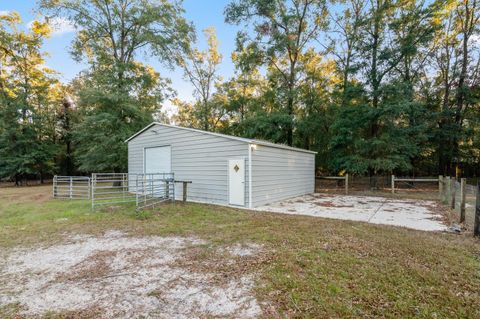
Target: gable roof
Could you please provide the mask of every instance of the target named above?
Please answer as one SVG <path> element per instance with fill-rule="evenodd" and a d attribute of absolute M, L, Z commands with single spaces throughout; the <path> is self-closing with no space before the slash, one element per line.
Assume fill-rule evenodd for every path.
<path fill-rule="evenodd" d="M 130 137 L 124 142 L 130 141 L 150 128 L 155 125 L 185 130 L 191 131 L 203 134 L 216 136 L 238 141 L 244 142 L 249 144 L 253 144 L 266 146 L 270 147 L 283 149 L 314 154 L 318 153 L 313 151 L 293 147 L 282 144 L 278 144 L 266 141 L 261 140 L 238 137 L 224 134 L 205 131 L 197 129 L 184 127 L 173 125 L 165 124 L 157 122 L 153 122 L 147 126 Z"/>

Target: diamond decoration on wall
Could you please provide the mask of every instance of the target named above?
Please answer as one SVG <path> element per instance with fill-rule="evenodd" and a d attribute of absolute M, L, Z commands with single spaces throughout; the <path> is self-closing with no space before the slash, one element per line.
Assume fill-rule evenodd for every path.
<path fill-rule="evenodd" d="M 238 172 L 239 168 L 240 169 L 237 164 L 236 166 L 235 164 L 234 168 L 235 172 Z"/>

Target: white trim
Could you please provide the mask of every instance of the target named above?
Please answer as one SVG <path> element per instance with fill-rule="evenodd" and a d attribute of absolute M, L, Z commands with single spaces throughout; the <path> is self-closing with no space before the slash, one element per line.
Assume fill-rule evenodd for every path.
<path fill-rule="evenodd" d="M 293 147 L 281 144 L 277 144 L 270 142 L 252 139 L 244 138 L 223 134 L 205 131 L 197 129 L 178 126 L 160 123 L 156 122 L 153 122 L 147 126 L 130 137 L 123 142 L 128 142 L 134 138 L 150 128 L 155 125 L 191 131 L 204 134 L 216 136 L 238 141 L 275 148 L 283 149 L 300 152 L 308 153 L 313 154 L 317 154 L 317 152 L 312 151 Z"/>
<path fill-rule="evenodd" d="M 250 209 L 253 207 L 252 202 L 252 149 L 253 145 L 252 144 L 248 144 L 248 197 L 249 201 L 248 206 Z"/>

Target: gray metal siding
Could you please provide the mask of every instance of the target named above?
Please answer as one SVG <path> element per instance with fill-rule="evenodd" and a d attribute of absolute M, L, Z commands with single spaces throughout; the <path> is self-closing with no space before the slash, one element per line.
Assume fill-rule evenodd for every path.
<path fill-rule="evenodd" d="M 245 191 L 246 207 L 248 207 L 248 143 L 232 140 L 226 138 L 178 128 L 155 125 L 128 142 L 128 173 L 143 173 L 144 159 L 144 148 L 167 145 L 171 145 L 172 169 L 177 180 L 188 180 L 193 182 L 188 185 L 188 200 L 192 201 L 205 202 L 224 205 L 228 205 L 228 159 L 245 158 Z M 182 185 L 177 183 L 175 191 L 178 199 L 182 198 Z"/>
<path fill-rule="evenodd" d="M 314 180 L 315 154 L 257 145 L 256 149 L 252 150 L 252 178 L 253 182 L 252 189 L 252 201 L 254 207 L 305 194 L 314 193 Z"/>

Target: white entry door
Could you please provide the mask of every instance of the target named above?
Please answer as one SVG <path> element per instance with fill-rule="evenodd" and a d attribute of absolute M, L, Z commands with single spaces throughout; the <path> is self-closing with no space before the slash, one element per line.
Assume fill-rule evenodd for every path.
<path fill-rule="evenodd" d="M 229 162 L 229 204 L 234 205 L 245 206 L 245 159 L 230 159 Z"/>

